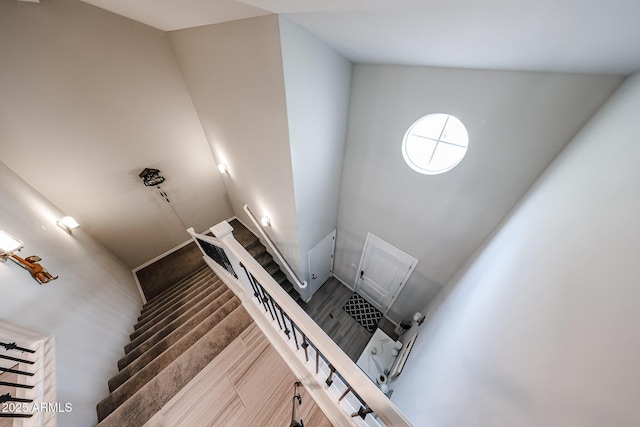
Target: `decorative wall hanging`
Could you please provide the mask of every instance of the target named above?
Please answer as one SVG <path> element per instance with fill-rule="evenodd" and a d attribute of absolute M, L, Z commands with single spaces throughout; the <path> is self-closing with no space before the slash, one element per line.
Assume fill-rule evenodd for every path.
<path fill-rule="evenodd" d="M 23 268 L 29 271 L 32 277 L 41 285 L 49 282 L 58 278 L 58 276 L 53 276 L 43 267 L 37 262 L 42 260 L 39 256 L 35 255 L 30 256 L 24 259 L 14 254 L 12 254 L 10 259 Z"/>

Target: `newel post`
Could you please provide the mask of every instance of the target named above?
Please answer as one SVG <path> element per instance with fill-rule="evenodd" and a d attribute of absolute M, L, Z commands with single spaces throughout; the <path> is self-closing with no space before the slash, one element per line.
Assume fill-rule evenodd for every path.
<path fill-rule="evenodd" d="M 240 245 L 235 238 L 232 233 L 234 229 L 226 220 L 217 224 L 210 228 L 211 233 L 224 245 L 224 249 L 227 256 L 237 274 L 237 279 L 242 285 L 249 296 L 253 296 L 254 293 L 252 285 L 244 267 L 236 255 L 230 250 L 229 244 L 232 240 L 238 247 Z"/>

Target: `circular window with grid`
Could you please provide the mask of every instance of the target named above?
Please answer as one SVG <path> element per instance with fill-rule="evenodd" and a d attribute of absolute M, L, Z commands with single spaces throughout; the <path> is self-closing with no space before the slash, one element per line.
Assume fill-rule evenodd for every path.
<path fill-rule="evenodd" d="M 466 154 L 468 146 L 468 134 L 466 128 L 460 120 L 452 115 L 441 113 L 435 113 L 424 116 L 412 124 L 404 135 L 402 146 L 402 153 L 405 161 L 415 171 L 424 174 L 433 175 L 447 172 L 460 163 Z"/>

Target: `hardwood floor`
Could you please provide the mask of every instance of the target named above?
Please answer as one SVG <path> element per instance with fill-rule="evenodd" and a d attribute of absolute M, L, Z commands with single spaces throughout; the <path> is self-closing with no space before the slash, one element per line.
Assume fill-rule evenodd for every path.
<path fill-rule="evenodd" d="M 152 418 L 146 423 L 144 427 L 241 426 L 288 426 L 291 421 L 292 400 L 296 378 L 288 367 L 257 326 L 253 324 L 243 332 L 241 336 L 235 340 Z M 303 398 L 300 413 L 306 426 L 329 427 L 330 423 L 302 386 L 298 390 Z"/>
<path fill-rule="evenodd" d="M 319 289 L 308 304 L 305 310 L 315 321 L 355 363 L 373 334 L 369 332 L 347 313 L 342 308 L 353 292 L 336 279 L 332 277 Z"/>
<path fill-rule="evenodd" d="M 374 333 L 369 332 L 347 313 L 343 310 L 343 306 L 354 292 L 332 277 L 318 290 L 304 310 L 355 363 Z M 395 325 L 387 319 L 383 317 L 377 326 L 393 339 L 399 339 L 394 331 Z"/>

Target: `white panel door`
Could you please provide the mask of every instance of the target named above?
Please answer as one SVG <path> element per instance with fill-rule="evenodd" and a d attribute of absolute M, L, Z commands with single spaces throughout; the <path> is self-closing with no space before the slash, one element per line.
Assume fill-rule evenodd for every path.
<path fill-rule="evenodd" d="M 382 312 L 386 313 L 408 279 L 418 261 L 413 257 L 369 232 L 364 248 L 356 283 L 355 291 L 377 308 Z"/>
<path fill-rule="evenodd" d="M 334 231 L 317 244 L 308 254 L 309 260 L 309 271 L 311 295 L 315 294 L 316 291 L 331 277 L 332 273 L 334 254 L 336 230 Z"/>

